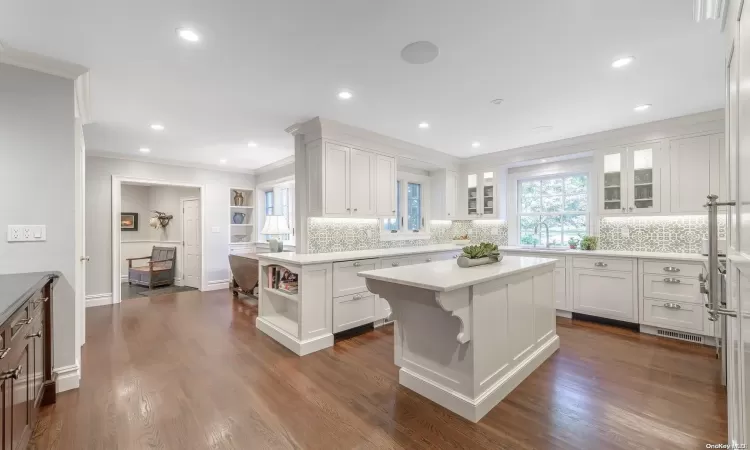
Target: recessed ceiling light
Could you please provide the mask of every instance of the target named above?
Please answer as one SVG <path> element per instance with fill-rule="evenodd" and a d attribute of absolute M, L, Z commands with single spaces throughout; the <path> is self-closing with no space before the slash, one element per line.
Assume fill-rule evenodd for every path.
<path fill-rule="evenodd" d="M 143 147 L 138 150 L 142 153 L 149 153 L 151 149 Z"/>
<path fill-rule="evenodd" d="M 639 105 L 634 108 L 634 111 L 639 112 L 645 111 L 649 109 L 652 106 L 649 104 L 641 104 L 643 105 Z"/>
<path fill-rule="evenodd" d="M 227 160 L 225 159 L 221 159 L 219 160 L 220 164 L 226 164 L 227 162 Z"/>
<path fill-rule="evenodd" d="M 422 122 L 417 126 L 421 129 L 428 129 L 430 125 L 426 122 Z"/>
<path fill-rule="evenodd" d="M 158 131 L 162 131 L 166 128 L 163 125 L 159 124 L 153 124 L 149 127 L 153 130 Z"/>
<path fill-rule="evenodd" d="M 490 101 L 491 104 L 498 105 L 502 104 L 504 101 L 505 100 L 501 98 L 497 98 Z"/>
<path fill-rule="evenodd" d="M 426 64 L 431 62 L 437 58 L 439 54 L 439 48 L 434 43 L 426 41 L 418 41 L 407 45 L 402 49 L 401 54 L 402 59 L 408 63 L 413 64 Z"/>
<path fill-rule="evenodd" d="M 200 40 L 200 36 L 193 30 L 186 28 L 178 28 L 177 31 L 178 35 L 183 39 L 190 42 L 197 42 Z"/>
<path fill-rule="evenodd" d="M 620 58 L 614 61 L 611 65 L 614 68 L 620 68 L 628 65 L 633 62 L 635 58 L 631 56 L 627 56 L 627 57 Z"/>
<path fill-rule="evenodd" d="M 253 148 L 257 147 L 259 145 L 255 142 L 253 141 L 249 141 L 251 142 L 248 142 L 247 146 Z"/>
<path fill-rule="evenodd" d="M 546 163 L 547 161 L 547 159 L 541 159 L 542 164 L 543 163 Z"/>
<path fill-rule="evenodd" d="M 477 141 L 473 141 L 475 142 L 472 142 L 471 146 L 474 148 L 476 148 L 480 147 L 481 143 Z"/>
<path fill-rule="evenodd" d="M 338 98 L 343 100 L 347 100 L 352 98 L 353 94 L 351 92 L 347 91 L 342 91 L 338 93 Z"/>

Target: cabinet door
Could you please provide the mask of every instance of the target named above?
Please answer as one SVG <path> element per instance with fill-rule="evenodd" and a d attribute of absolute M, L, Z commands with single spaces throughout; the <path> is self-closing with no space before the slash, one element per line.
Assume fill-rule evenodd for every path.
<path fill-rule="evenodd" d="M 710 169 L 711 165 L 710 144 L 710 136 L 700 136 L 688 138 L 671 140 L 669 157 L 670 163 L 670 213 L 705 213 L 703 206 L 707 201 L 706 197 L 711 193 Z"/>
<path fill-rule="evenodd" d="M 455 172 L 447 171 L 446 174 L 446 191 L 445 200 L 446 204 L 445 206 L 446 214 L 448 219 L 455 219 L 457 213 L 456 204 L 457 206 L 458 188 L 458 176 Z"/>
<path fill-rule="evenodd" d="M 660 192 L 661 188 L 660 179 L 659 153 L 660 143 L 649 143 L 628 147 L 628 197 L 629 203 L 627 207 L 629 213 L 644 212 L 657 214 L 660 210 Z"/>
<path fill-rule="evenodd" d="M 496 179 L 494 172 L 484 172 L 482 175 L 482 184 L 480 210 L 480 217 L 491 217 L 495 215 L 496 208 Z"/>
<path fill-rule="evenodd" d="M 332 143 L 326 143 L 324 160 L 325 172 L 324 214 L 328 216 L 350 216 L 350 188 L 349 190 L 350 182 L 350 148 Z"/>
<path fill-rule="evenodd" d="M 28 441 L 31 432 L 30 423 L 31 408 L 29 387 L 30 377 L 29 367 L 30 361 L 28 339 L 19 339 L 18 343 L 23 345 L 19 352 L 14 352 L 15 357 L 11 358 L 9 370 L 17 370 L 17 376 L 8 380 L 7 388 L 9 389 L 11 398 L 11 426 L 12 450 L 21 450 Z"/>
<path fill-rule="evenodd" d="M 376 161 L 376 200 L 377 204 L 376 209 L 377 216 L 391 217 L 396 215 L 396 163 L 395 158 L 381 155 L 377 155 Z"/>
<path fill-rule="evenodd" d="M 612 215 L 613 214 L 624 214 L 627 210 L 627 181 L 626 183 L 627 151 L 625 148 L 616 148 L 605 151 L 600 157 L 600 210 L 602 214 Z"/>
<path fill-rule="evenodd" d="M 580 313 L 637 323 L 635 294 L 633 283 L 633 274 L 620 272 L 586 269 L 574 269 L 574 280 L 573 284 L 574 294 L 573 310 Z"/>
<path fill-rule="evenodd" d="M 558 268 L 554 270 L 554 292 L 555 308 L 562 310 L 567 310 L 566 301 L 566 269 L 562 268 Z"/>
<path fill-rule="evenodd" d="M 376 154 L 351 148 L 350 157 L 350 205 L 352 216 L 375 216 L 375 189 L 376 167 Z"/>
<path fill-rule="evenodd" d="M 471 218 L 479 217 L 481 210 L 479 206 L 480 204 L 480 192 L 479 173 L 467 174 L 467 215 Z"/>
<path fill-rule="evenodd" d="M 43 313 L 40 312 L 39 316 L 35 320 L 36 324 L 32 340 L 34 348 L 33 379 L 33 389 L 31 398 L 32 406 L 36 405 L 36 401 L 40 396 L 43 383 L 44 373 L 44 337 L 43 333 L 44 328 Z"/>

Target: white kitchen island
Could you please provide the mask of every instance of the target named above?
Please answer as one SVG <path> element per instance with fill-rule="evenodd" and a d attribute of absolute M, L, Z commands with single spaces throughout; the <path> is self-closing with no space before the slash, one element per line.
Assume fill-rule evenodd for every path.
<path fill-rule="evenodd" d="M 556 331 L 553 272 L 555 260 L 543 258 L 506 256 L 500 263 L 461 269 L 453 259 L 412 266 L 387 268 L 360 272 L 358 276 L 366 278 L 367 289 L 388 301 L 391 306 L 396 324 L 394 348 L 395 363 L 400 367 L 399 383 L 473 422 L 478 421 L 560 347 Z"/>

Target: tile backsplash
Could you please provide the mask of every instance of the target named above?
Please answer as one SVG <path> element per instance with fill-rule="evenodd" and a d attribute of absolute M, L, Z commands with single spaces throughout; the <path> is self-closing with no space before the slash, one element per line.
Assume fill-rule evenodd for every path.
<path fill-rule="evenodd" d="M 385 241 L 380 240 L 379 221 L 374 219 L 342 219 L 308 218 L 308 253 L 332 252 L 427 245 L 446 243 L 450 243 L 454 236 L 468 234 L 473 244 L 481 242 L 493 242 L 500 246 L 508 244 L 508 231 L 507 222 L 498 220 L 484 221 L 433 221 L 430 225 L 430 231 L 431 235 L 429 239 Z"/>
<path fill-rule="evenodd" d="M 702 239 L 708 236 L 708 222 L 707 215 L 693 215 L 689 216 L 617 217 L 602 218 L 600 222 L 599 239 L 599 248 L 607 250 L 642 251 L 685 253 L 701 253 Z M 719 217 L 719 238 L 723 240 L 726 236 L 726 217 Z"/>

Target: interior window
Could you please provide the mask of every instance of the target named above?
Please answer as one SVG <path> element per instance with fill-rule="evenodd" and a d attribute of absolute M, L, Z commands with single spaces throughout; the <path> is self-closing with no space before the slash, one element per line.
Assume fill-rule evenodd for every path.
<path fill-rule="evenodd" d="M 281 185 L 276 186 L 272 189 L 264 192 L 264 206 L 263 208 L 264 216 L 261 221 L 260 227 L 262 228 L 265 216 L 274 215 L 282 215 L 286 218 L 289 229 L 292 230 L 291 234 L 279 236 L 282 240 L 287 242 L 294 241 L 294 209 L 293 204 L 294 184 L 285 183 Z M 261 235 L 261 239 L 266 241 L 273 236 L 266 235 Z"/>
<path fill-rule="evenodd" d="M 405 233 L 423 232 L 427 231 L 425 227 L 426 220 L 424 216 L 423 201 L 425 194 L 423 185 L 420 182 L 405 180 L 397 180 L 396 187 L 396 216 L 382 219 L 382 231 L 395 234 L 400 232 Z"/>
<path fill-rule="evenodd" d="M 421 185 L 416 183 L 408 183 L 407 192 L 408 218 L 407 216 L 408 230 L 413 231 L 420 231 L 422 224 L 422 194 Z"/>
<path fill-rule="evenodd" d="M 523 245 L 547 245 L 547 229 L 549 229 L 549 244 L 553 246 L 565 246 L 571 237 L 579 238 L 588 233 L 589 217 L 588 186 L 588 176 L 584 173 L 532 179 L 518 180 L 518 198 L 519 242 Z"/>

